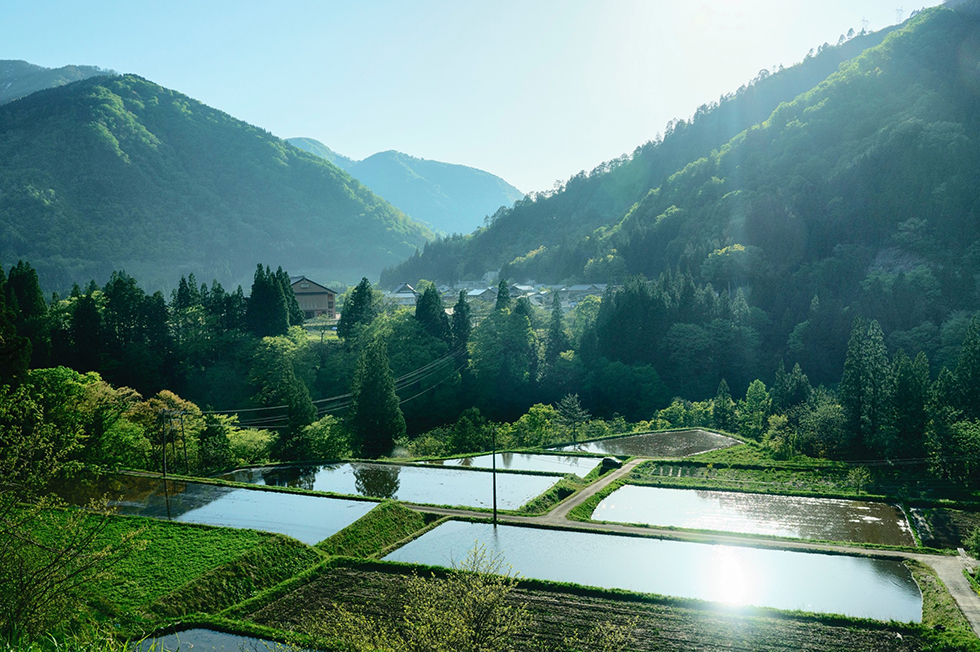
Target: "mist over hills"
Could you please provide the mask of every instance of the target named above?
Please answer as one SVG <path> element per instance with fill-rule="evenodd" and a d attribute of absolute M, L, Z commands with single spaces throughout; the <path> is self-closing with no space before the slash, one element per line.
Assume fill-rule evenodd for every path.
<path fill-rule="evenodd" d="M 54 69 L 42 67 L 20 60 L 0 60 L 0 104 L 4 104 L 37 91 L 60 86 L 91 77 L 95 76 L 116 74 L 113 71 L 104 69 L 94 66 L 83 66 L 69 65 Z"/>
<path fill-rule="evenodd" d="M 477 278 L 490 268 L 513 280 L 619 282 L 638 274 L 652 279 L 672 270 L 746 305 L 745 318 L 758 333 L 767 368 L 799 361 L 815 382 L 837 382 L 850 326 L 856 315 L 879 320 L 892 350 L 924 351 L 937 364 L 955 365 L 953 353 L 965 333 L 969 315 L 980 308 L 980 195 L 980 19 L 975 11 L 939 7 L 922 12 L 885 36 L 871 35 L 824 51 L 800 65 L 766 77 L 716 107 L 706 107 L 689 123 L 674 124 L 662 141 L 645 144 L 628 157 L 573 178 L 557 192 L 527 198 L 472 235 L 441 240 L 381 276 L 383 285 L 405 280 Z M 834 53 L 845 61 L 827 74 L 819 59 Z M 693 329 L 687 348 L 696 351 L 699 330 Z M 654 358 L 663 353 L 655 342 L 644 348 Z"/>
<path fill-rule="evenodd" d="M 524 196 L 519 190 L 496 175 L 471 167 L 418 158 L 396 151 L 380 152 L 358 162 L 335 152 L 319 141 L 308 138 L 292 138 L 287 141 L 300 148 L 322 157 L 341 167 L 381 196 L 414 218 L 420 220 L 445 233 L 466 233 L 479 226 L 487 215 L 491 215 L 502 207 L 508 207 Z"/>
<path fill-rule="evenodd" d="M 0 107 L 0 258 L 6 265 L 23 258 L 36 267 L 44 287 L 61 290 L 91 278 L 103 283 L 113 269 L 124 269 L 148 288 L 168 287 L 185 272 L 231 284 L 249 283 L 256 263 L 261 261 L 328 282 L 353 281 L 405 257 L 434 236 L 430 230 L 380 198 L 335 165 L 293 147 L 263 130 L 135 75 L 93 77 L 61 87 L 40 91 Z"/>

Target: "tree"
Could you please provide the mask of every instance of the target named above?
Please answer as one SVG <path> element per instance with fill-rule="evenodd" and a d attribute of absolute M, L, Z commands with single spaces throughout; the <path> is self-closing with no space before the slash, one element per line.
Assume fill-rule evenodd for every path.
<path fill-rule="evenodd" d="M 809 380 L 802 370 L 799 364 L 795 364 L 791 372 L 787 374 L 782 363 L 776 372 L 774 381 L 770 393 L 772 400 L 772 411 L 781 413 L 804 403 L 809 399 L 812 389 Z"/>
<path fill-rule="evenodd" d="M 375 458 L 390 454 L 396 439 L 406 434 L 406 424 L 399 403 L 387 355 L 387 344 L 381 335 L 375 335 L 364 347 L 358 361 L 351 390 L 352 403 L 349 421 L 355 449 L 364 457 Z"/>
<path fill-rule="evenodd" d="M 283 294 L 287 308 L 289 323 L 291 325 L 302 325 L 305 320 L 305 313 L 301 310 L 290 281 L 290 278 L 280 265 L 277 269 L 275 276 Z"/>
<path fill-rule="evenodd" d="M 338 337 L 348 340 L 355 339 L 362 328 L 372 322 L 377 313 L 377 305 L 371 285 L 366 277 L 361 280 L 357 286 L 348 292 L 344 299 L 341 317 L 338 323 L 337 330 Z"/>
<path fill-rule="evenodd" d="M 967 419 L 980 419 L 980 316 L 974 316 L 967 331 L 966 339 L 964 340 L 955 373 L 957 382 L 956 395 L 956 405 L 962 412 L 963 417 Z"/>
<path fill-rule="evenodd" d="M 569 338 L 564 327 L 564 316 L 557 291 L 554 296 L 546 343 L 544 358 L 545 364 L 550 367 L 554 365 L 561 353 L 571 348 Z"/>
<path fill-rule="evenodd" d="M 20 261 L 9 271 L 5 289 L 9 305 L 16 306 L 15 322 L 18 334 L 31 342 L 31 368 L 37 368 L 48 366 L 51 345 L 50 338 L 50 326 L 48 322 L 48 307 L 38 281 L 37 273 L 28 262 Z"/>
<path fill-rule="evenodd" d="M 256 337 L 276 336 L 285 335 L 288 331 L 290 323 L 289 316 L 289 310 L 281 284 L 269 267 L 259 264 L 254 275 L 251 293 L 248 299 L 245 320 L 248 328 Z"/>
<path fill-rule="evenodd" d="M 425 289 L 416 304 L 415 317 L 429 334 L 447 343 L 452 343 L 452 333 L 442 300 L 437 290 L 430 284 Z"/>
<path fill-rule="evenodd" d="M 2 269 L 0 267 L 0 386 L 18 381 L 26 373 L 29 366 L 31 354 L 31 345 L 29 340 L 18 335 L 15 323 L 15 317 L 8 308 L 4 295 L 5 280 Z"/>
<path fill-rule="evenodd" d="M 493 312 L 474 329 L 470 353 L 470 364 L 484 408 L 493 417 L 516 417 L 530 403 L 528 395 L 534 380 L 531 372 L 536 361 L 537 352 L 536 337 L 526 316 L 513 313 L 507 308 Z"/>
<path fill-rule="evenodd" d="M 257 407 L 268 407 L 284 405 L 286 412 L 285 427 L 280 429 L 273 449 L 276 457 L 281 460 L 311 459 L 312 453 L 304 434 L 304 429 L 316 420 L 317 412 L 305 383 L 296 375 L 296 363 L 306 345 L 305 333 L 298 326 L 289 337 L 266 337 L 259 343 L 252 363 L 250 381 L 258 390 L 254 400 Z"/>
<path fill-rule="evenodd" d="M 506 279 L 501 279 L 498 285 L 498 290 L 495 303 L 494 310 L 498 311 L 509 308 L 511 303 L 510 291 Z"/>
<path fill-rule="evenodd" d="M 891 447 L 891 416 L 893 383 L 882 331 L 877 321 L 872 321 L 869 325 L 859 318 L 854 323 L 846 354 L 843 376 L 838 387 L 838 398 L 844 410 L 847 427 L 855 434 L 855 440 L 863 445 L 869 451 L 881 452 Z"/>
<path fill-rule="evenodd" d="M 745 399 L 739 402 L 738 411 L 738 432 L 741 436 L 758 440 L 762 437 L 770 410 L 770 398 L 765 385 L 762 381 L 757 379 L 750 384 L 747 390 Z"/>
<path fill-rule="evenodd" d="M 893 361 L 893 386 L 892 391 L 894 439 L 892 448 L 886 453 L 900 457 L 924 457 L 925 433 L 928 421 L 927 406 L 929 398 L 930 382 L 929 362 L 924 352 L 919 352 L 914 361 L 899 350 Z"/>
<path fill-rule="evenodd" d="M 205 419 L 205 426 L 199 437 L 199 463 L 201 471 L 207 473 L 226 469 L 232 466 L 234 461 L 228 434 L 232 426 L 233 418 L 222 415 L 207 415 Z"/>
<path fill-rule="evenodd" d="M 735 426 L 735 413 L 734 409 L 735 405 L 732 399 L 728 385 L 725 379 L 721 379 L 712 407 L 712 420 L 714 427 L 727 432 L 731 432 Z"/>
<path fill-rule="evenodd" d="M 465 348 L 468 344 L 471 331 L 471 309 L 466 299 L 466 291 L 461 289 L 457 303 L 453 307 L 452 326 L 453 343 L 455 348 Z"/>
<path fill-rule="evenodd" d="M 591 415 L 581 405 L 577 394 L 568 394 L 559 401 L 555 406 L 558 418 L 558 423 L 567 430 L 566 431 L 571 433 L 573 442 L 577 441 L 577 436 L 579 428 L 588 421 Z"/>

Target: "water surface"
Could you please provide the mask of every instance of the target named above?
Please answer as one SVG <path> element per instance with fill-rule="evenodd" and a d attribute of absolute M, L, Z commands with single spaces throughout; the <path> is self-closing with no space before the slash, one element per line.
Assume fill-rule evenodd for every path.
<path fill-rule="evenodd" d="M 334 534 L 370 511 L 377 503 L 270 491 L 232 488 L 192 482 L 164 481 L 157 478 L 123 475 L 107 475 L 78 480 L 58 488 L 59 495 L 71 504 L 84 505 L 92 498 L 108 495 L 111 505 L 117 507 L 121 513 L 217 526 L 254 529 L 285 534 L 312 545 Z"/>
<path fill-rule="evenodd" d="M 372 463 L 340 463 L 318 466 L 267 467 L 241 470 L 221 477 L 234 481 L 279 486 L 300 487 L 309 490 L 395 499 L 414 503 L 489 508 L 493 506 L 493 474 L 474 470 Z M 514 510 L 551 487 L 557 481 L 558 477 L 524 475 L 509 473 L 497 473 L 497 505 L 499 509 Z"/>
<path fill-rule="evenodd" d="M 170 634 L 144 639 L 137 648 L 142 652 L 148 652 L 152 647 L 155 652 L 165 651 L 170 652 L 187 652 L 191 650 L 198 652 L 267 652 L 283 646 L 272 641 L 200 628 L 196 628 Z"/>
<path fill-rule="evenodd" d="M 664 488 L 625 485 L 600 502 L 591 518 L 598 520 L 770 535 L 775 536 L 915 546 L 908 522 L 900 509 L 887 503 L 731 492 Z"/>
<path fill-rule="evenodd" d="M 563 451 L 576 451 L 612 455 L 658 457 L 683 457 L 738 444 L 737 440 L 710 432 L 699 430 L 658 433 L 650 433 L 585 442 L 565 446 L 557 449 Z"/>
<path fill-rule="evenodd" d="M 783 609 L 835 613 L 882 620 L 921 621 L 922 597 L 909 571 L 900 562 L 857 557 L 705 544 L 580 532 L 449 521 L 385 557 L 392 561 L 451 566 L 454 560 L 463 559 L 476 541 L 501 554 L 514 571 L 525 577 L 707 600 L 737 605 L 753 605 Z"/>
<path fill-rule="evenodd" d="M 601 463 L 601 458 L 584 456 L 570 456 L 542 454 L 504 452 L 496 454 L 496 465 L 498 470 L 524 471 L 533 471 L 562 474 L 570 473 L 583 477 Z M 492 454 L 445 460 L 435 460 L 427 462 L 434 465 L 459 466 L 477 468 L 492 468 Z"/>

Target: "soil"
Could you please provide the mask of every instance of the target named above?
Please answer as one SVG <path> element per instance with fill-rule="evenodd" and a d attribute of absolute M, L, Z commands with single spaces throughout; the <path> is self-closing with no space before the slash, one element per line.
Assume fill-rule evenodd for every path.
<path fill-rule="evenodd" d="M 887 625 L 864 628 L 851 623 L 840 625 L 804 618 L 746 615 L 731 611 L 682 607 L 654 600 L 620 599 L 518 586 L 509 595 L 514 602 L 526 604 L 534 622 L 531 634 L 520 642 L 518 649 L 539 651 L 558 649 L 562 640 L 574 633 L 584 634 L 602 620 L 620 624 L 636 617 L 637 625 L 631 650 L 723 651 L 782 650 L 803 650 L 816 652 L 825 650 L 910 651 L 923 649 L 925 641 L 914 629 Z M 324 572 L 310 582 L 246 617 L 259 624 L 289 630 L 297 629 L 306 618 L 335 604 L 343 604 L 361 613 L 392 620 L 401 612 L 401 590 L 407 577 L 396 572 L 340 567 Z"/>

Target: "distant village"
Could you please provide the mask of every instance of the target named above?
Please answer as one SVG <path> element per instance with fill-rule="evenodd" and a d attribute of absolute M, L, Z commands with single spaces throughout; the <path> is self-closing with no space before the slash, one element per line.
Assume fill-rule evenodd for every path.
<path fill-rule="evenodd" d="M 601 283 L 564 285 L 560 284 L 541 284 L 531 281 L 524 283 L 513 283 L 508 286 L 511 299 L 525 298 L 535 307 L 550 309 L 557 293 L 562 308 L 565 313 L 572 311 L 585 297 L 592 296 L 601 297 L 607 290 L 609 284 Z M 293 276 L 290 280 L 295 295 L 308 320 L 322 317 L 326 319 L 337 319 L 340 308 L 337 298 L 337 292 L 304 276 Z M 488 272 L 482 279 L 461 281 L 451 285 L 441 284 L 436 287 L 449 313 L 458 299 L 460 290 L 466 291 L 467 301 L 476 308 L 481 304 L 492 306 L 496 301 L 498 290 L 497 272 Z M 395 306 L 414 307 L 421 293 L 408 283 L 401 283 L 394 291 L 384 291 L 385 297 Z"/>

